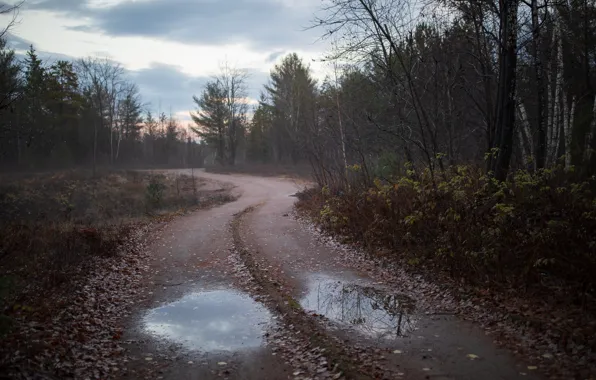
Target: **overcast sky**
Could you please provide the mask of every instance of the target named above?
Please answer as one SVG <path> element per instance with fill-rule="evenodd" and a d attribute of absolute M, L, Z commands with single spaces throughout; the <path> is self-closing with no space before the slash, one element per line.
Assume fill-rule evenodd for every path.
<path fill-rule="evenodd" d="M 27 0 L 18 14 L 19 23 L 12 29 L 11 43 L 17 51 L 22 52 L 32 43 L 41 56 L 56 59 L 92 56 L 107 57 L 119 62 L 130 71 L 131 78 L 139 85 L 144 101 L 150 103 L 152 110 L 169 112 L 171 108 L 179 119 L 188 120 L 189 111 L 193 109 L 192 94 L 199 95 L 206 80 L 217 72 L 221 64 L 227 61 L 230 65 L 247 70 L 250 75 L 249 88 L 251 98 L 256 99 L 272 68 L 285 53 L 296 52 L 312 67 L 317 77 L 323 77 L 325 65 L 311 60 L 321 58 L 327 48 L 327 44 L 318 40 L 322 30 L 304 30 L 311 22 L 322 0 Z M 10 19 L 5 16 L 0 19 L 0 26 L 5 25 Z M 15 4 L 15 0 L 0 0 L 0 4 Z"/>

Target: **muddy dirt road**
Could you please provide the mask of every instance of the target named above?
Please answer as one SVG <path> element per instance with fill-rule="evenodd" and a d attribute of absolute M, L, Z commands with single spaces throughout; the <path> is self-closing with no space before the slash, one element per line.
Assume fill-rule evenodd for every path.
<path fill-rule="evenodd" d="M 238 199 L 225 205 L 183 216 L 170 223 L 151 246 L 150 276 L 146 278 L 146 293 L 142 295 L 124 337 L 127 344 L 129 360 L 124 378 L 196 379 L 482 379 L 538 378 L 527 364 L 520 363 L 509 353 L 496 347 L 484 332 L 436 306 L 435 300 L 419 299 L 413 286 L 384 280 L 374 275 L 373 271 L 341 254 L 341 249 L 323 241 L 311 228 L 293 217 L 294 194 L 305 185 L 288 179 L 200 173 L 201 177 L 232 184 Z"/>

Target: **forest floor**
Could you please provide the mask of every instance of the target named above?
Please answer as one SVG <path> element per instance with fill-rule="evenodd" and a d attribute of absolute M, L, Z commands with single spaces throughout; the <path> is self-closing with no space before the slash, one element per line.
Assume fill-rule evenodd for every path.
<path fill-rule="evenodd" d="M 575 378 L 571 361 L 554 351 L 531 347 L 541 339 L 505 320 L 489 324 L 483 323 L 487 311 L 479 298 L 456 299 L 450 287 L 371 258 L 320 234 L 315 227 L 294 213 L 295 195 L 309 184 L 297 179 L 200 173 L 203 183 L 224 184 L 232 201 L 134 229 L 121 246 L 120 253 L 89 264 L 90 268 L 79 280 L 68 297 L 60 299 L 46 319 L 25 317 L 43 314 L 26 306 L 17 307 L 18 332 L 3 345 L 5 368 L 22 373 L 45 373 L 47 377 L 193 379 L 460 379 Z M 514 339 L 502 340 L 503 331 L 515 331 Z M 168 171 L 172 175 L 189 174 L 184 171 Z"/>

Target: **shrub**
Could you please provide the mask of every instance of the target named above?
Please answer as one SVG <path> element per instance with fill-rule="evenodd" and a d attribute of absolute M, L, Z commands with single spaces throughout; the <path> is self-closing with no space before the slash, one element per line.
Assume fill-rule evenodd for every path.
<path fill-rule="evenodd" d="M 373 188 L 346 190 L 342 196 L 332 194 L 324 189 L 303 194 L 299 207 L 310 212 L 325 230 L 341 235 L 368 248 L 389 248 L 396 258 L 410 264 L 432 267 L 472 283 L 495 287 L 500 286 L 543 292 L 577 304 L 585 304 L 588 294 L 594 295 L 596 282 L 596 234 L 596 204 L 594 179 L 579 183 L 571 181 L 567 172 L 561 168 L 536 172 L 518 171 L 507 182 L 500 182 L 471 167 L 459 166 L 450 169 L 443 182 L 435 183 L 427 171 L 419 172 L 409 171 L 407 176 L 375 181 Z"/>
<path fill-rule="evenodd" d="M 166 186 L 164 185 L 162 176 L 156 175 L 157 176 L 152 176 L 147 186 L 146 191 L 146 198 L 149 208 L 158 208 L 161 204 L 161 203 Z"/>

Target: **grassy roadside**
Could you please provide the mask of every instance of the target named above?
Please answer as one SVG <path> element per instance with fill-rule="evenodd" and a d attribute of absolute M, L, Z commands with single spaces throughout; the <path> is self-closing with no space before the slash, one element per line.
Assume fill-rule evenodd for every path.
<path fill-rule="evenodd" d="M 574 359 L 572 369 L 582 378 L 595 373 L 596 291 L 596 204 L 594 180 L 578 183 L 562 170 L 546 170 L 533 174 L 523 171 L 517 172 L 508 182 L 500 183 L 467 166 L 452 169 L 443 179 L 433 181 L 427 172 L 417 173 L 410 170 L 407 176 L 378 180 L 371 188 L 354 187 L 347 189 L 314 188 L 301 194 L 296 208 L 324 231 L 360 248 L 378 260 L 395 263 L 413 273 L 421 273 L 434 282 L 439 282 L 469 304 L 483 306 L 506 316 L 506 322 L 520 326 L 524 332 L 536 334 L 545 344 L 544 351 Z"/>
<path fill-rule="evenodd" d="M 80 275 L 87 261 L 99 257 L 113 257 L 131 233 L 147 223 L 166 219 L 176 213 L 196 208 L 229 201 L 231 197 L 227 191 L 201 190 L 205 183 L 202 179 L 170 172 L 120 171 L 106 172 L 94 177 L 88 171 L 66 171 L 22 176 L 3 176 L 0 181 L 0 299 L 0 333 L 6 333 L 10 327 L 10 314 L 31 310 L 54 293 L 68 292 L 70 279 Z"/>

